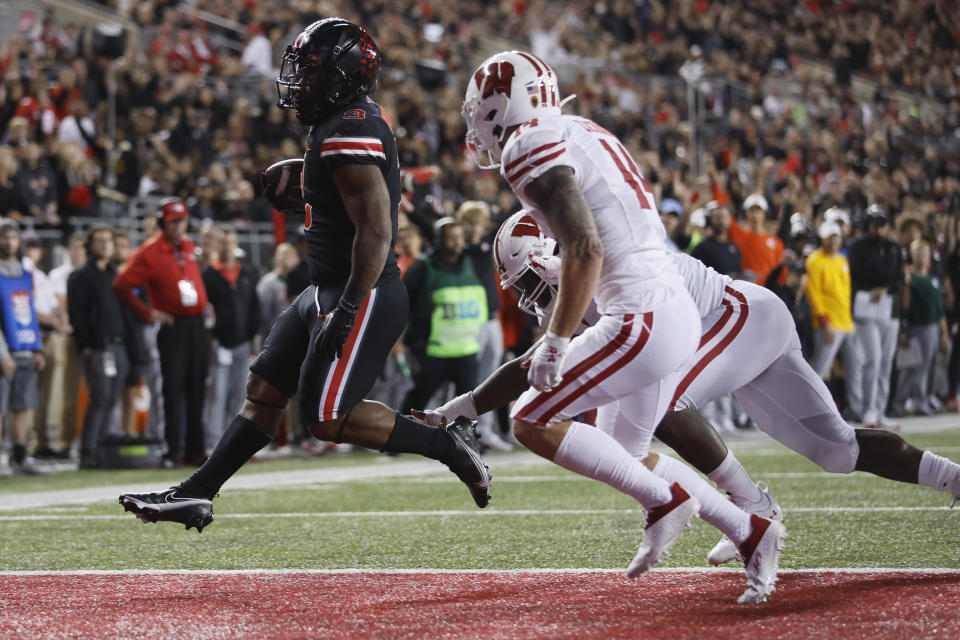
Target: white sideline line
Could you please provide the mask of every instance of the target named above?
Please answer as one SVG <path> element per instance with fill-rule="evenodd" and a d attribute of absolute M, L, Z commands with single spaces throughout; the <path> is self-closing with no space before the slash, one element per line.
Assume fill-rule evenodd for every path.
<path fill-rule="evenodd" d="M 231 513 L 216 515 L 217 520 L 265 518 L 356 518 L 425 517 L 476 516 L 494 517 L 504 516 L 581 515 L 617 515 L 642 514 L 641 509 L 588 509 L 498 510 L 494 509 L 480 510 L 430 510 L 408 511 L 335 511 L 331 512 Z M 948 506 L 922 506 L 920 507 L 796 507 L 787 509 L 785 513 L 818 513 L 950 511 Z M 132 517 L 128 514 L 106 515 L 80 514 L 73 515 L 61 514 L 43 514 L 39 515 L 0 515 L 0 522 L 33 521 L 86 520 L 110 520 Z"/>
<path fill-rule="evenodd" d="M 848 474 L 834 473 L 822 471 L 814 472 L 776 472 L 756 474 L 757 478 L 764 479 L 785 479 L 808 478 L 843 479 L 854 478 L 876 478 L 873 474 L 862 472 L 855 472 Z M 544 474 L 542 475 L 529 475 L 515 476 L 495 475 L 494 481 L 498 483 L 566 482 L 593 482 L 589 478 L 572 474 L 558 475 Z M 449 478 L 443 477 L 410 478 L 403 482 L 411 484 L 428 484 L 449 482 Z M 388 482 L 392 480 L 383 478 L 370 478 L 358 481 L 367 483 Z M 312 485 L 318 487 L 324 485 Z"/>
<path fill-rule="evenodd" d="M 878 477 L 870 473 L 857 471 L 847 474 L 821 471 L 817 472 L 776 472 L 757 474 L 756 478 L 761 480 L 778 479 L 817 479 L 831 480 L 863 479 L 874 480 Z M 499 474 L 494 474 L 494 482 L 499 485 L 505 484 L 550 483 L 578 482 L 591 483 L 591 479 L 574 474 L 560 475 L 537 475 L 507 476 Z M 451 481 L 447 475 L 439 472 L 444 475 L 432 477 L 408 478 L 404 480 L 404 484 L 444 484 Z M 334 483 L 324 483 L 298 485 L 301 489 L 317 491 L 335 489 L 338 485 Z M 278 491 L 289 491 L 288 486 L 274 486 L 248 490 L 234 489 L 235 493 L 247 492 Z M 377 478 L 358 479 L 354 482 L 365 484 L 393 482 L 393 478 Z"/>
<path fill-rule="evenodd" d="M 394 478 L 422 479 L 424 475 L 447 474 L 439 463 L 422 459 L 410 460 L 395 460 L 379 457 L 368 463 L 338 467 L 240 474 L 230 479 L 225 486 L 225 490 L 248 489 L 260 489 Z M 163 483 L 149 483 L 75 488 L 60 490 L 18 492 L 6 493 L 0 490 L 0 512 L 65 505 L 91 504 L 101 502 L 115 501 L 121 493 L 145 493 L 165 488 Z M 515 452 L 484 456 L 493 469 L 496 482 L 501 472 L 552 467 L 552 463 L 529 452 Z M 759 432 L 749 432 L 727 437 L 730 446 L 737 454 L 754 455 L 781 455 L 791 453 Z M 904 419 L 904 434 L 957 428 L 960 418 L 954 414 L 946 414 L 933 418 L 918 418 Z M 960 451 L 960 447 L 934 447 L 936 452 Z M 768 474 L 764 477 L 820 477 L 816 475 L 804 476 Z M 651 450 L 669 452 L 663 444 L 657 444 Z M 845 476 L 825 473 L 824 477 L 839 478 Z M 430 478 L 424 482 L 444 481 Z"/>
<path fill-rule="evenodd" d="M 345 568 L 341 569 L 225 569 L 221 570 L 161 569 L 95 570 L 33 571 L 0 571 L 0 576 L 73 576 L 96 575 L 114 576 L 133 575 L 337 575 L 372 574 L 390 575 L 395 574 L 462 574 L 477 575 L 552 574 L 577 574 L 622 573 L 624 569 L 614 568 L 527 568 L 499 569 L 389 568 Z M 929 574 L 960 575 L 960 568 L 894 568 L 886 567 L 824 568 L 779 569 L 777 574 L 810 574 L 833 573 L 866 574 Z M 742 574 L 744 570 L 718 567 L 673 567 L 652 569 L 650 573 Z"/>
<path fill-rule="evenodd" d="M 768 442 L 762 443 L 750 443 L 746 444 L 728 443 L 728 448 L 735 453 L 738 457 L 743 456 L 765 457 L 786 455 L 789 456 L 795 456 L 799 459 L 805 459 L 801 455 L 784 446 L 776 448 L 768 446 L 776 443 L 768 439 Z M 940 454 L 947 454 L 953 452 L 960 451 L 960 446 L 935 446 L 928 449 L 932 452 Z M 651 449 L 651 451 L 661 452 L 674 457 L 678 457 L 676 453 L 670 448 L 662 447 L 658 450 Z M 905 439 L 910 442 L 908 433 Z"/>
<path fill-rule="evenodd" d="M 437 462 L 421 458 L 414 460 L 391 460 L 387 458 L 376 458 L 377 462 L 347 466 L 258 473 L 246 473 L 235 476 L 226 483 L 225 489 L 259 489 L 271 487 L 343 482 L 376 478 L 418 477 L 438 473 L 446 473 L 453 485 L 459 484 L 458 480 Z M 32 492 L 0 493 L 0 511 L 5 511 L 70 504 L 87 504 L 106 501 L 116 502 L 121 493 L 146 493 L 164 489 L 167 485 L 155 482 L 150 484 L 115 485 Z M 514 470 L 538 466 L 548 466 L 552 463 L 531 453 L 520 453 L 494 459 L 498 469 Z"/>

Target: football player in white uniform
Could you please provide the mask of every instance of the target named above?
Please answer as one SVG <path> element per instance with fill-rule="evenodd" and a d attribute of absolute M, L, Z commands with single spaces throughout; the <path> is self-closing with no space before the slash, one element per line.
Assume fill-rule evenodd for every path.
<path fill-rule="evenodd" d="M 702 317 L 702 338 L 696 354 L 677 371 L 663 380 L 670 411 L 656 430 L 656 435 L 726 490 L 739 505 L 767 516 L 780 505 L 757 489 L 739 463 L 720 442 L 700 433 L 693 410 L 720 396 L 734 391 L 759 429 L 831 472 L 865 471 L 889 479 L 926 486 L 960 498 L 960 466 L 950 460 L 912 446 L 892 432 L 872 429 L 854 429 L 841 418 L 826 387 L 802 356 L 792 318 L 783 303 L 768 289 L 721 275 L 685 254 L 673 255 Z M 545 318 L 553 308 L 559 257 L 541 257 L 553 247 L 524 236 L 512 253 L 495 252 L 503 282 L 520 290 L 524 310 Z M 506 364 L 471 393 L 455 399 L 431 413 L 432 420 L 439 423 L 441 417 L 490 410 L 493 402 L 507 403 L 523 389 L 518 360 Z M 649 439 L 643 434 L 653 427 L 634 420 L 614 403 L 600 409 L 597 426 L 612 435 L 637 458 L 646 458 Z M 712 565 L 727 562 L 738 555 L 735 545 L 724 537 L 707 556 Z M 512 219 L 500 231 L 509 235 Z"/>
<path fill-rule="evenodd" d="M 530 385 L 512 408 L 514 436 L 530 450 L 570 470 L 604 482 L 634 497 L 648 512 L 643 542 L 627 573 L 633 578 L 643 574 L 665 554 L 701 507 L 676 480 L 671 484 L 651 472 L 608 434 L 572 419 L 583 412 L 617 401 L 621 410 L 656 425 L 667 405 L 659 380 L 679 368 L 695 351 L 701 330 L 695 307 L 665 245 L 665 233 L 650 192 L 635 163 L 616 137 L 589 119 L 562 115 L 556 76 L 547 64 L 528 53 L 512 51 L 496 54 L 482 63 L 469 81 L 463 107 L 468 145 L 489 168 L 497 166 L 521 201 L 536 212 L 537 222 L 557 239 L 564 252 L 553 313 L 545 334 L 526 363 Z M 752 516 L 721 499 L 714 515 L 747 558 L 748 586 L 740 601 L 762 602 L 772 590 L 784 530 L 780 522 Z M 596 323 L 571 341 L 593 299 L 601 316 Z"/>
<path fill-rule="evenodd" d="M 699 261 L 684 254 L 675 254 L 675 260 L 702 316 L 703 334 L 698 351 L 680 370 L 663 381 L 671 400 L 667 410 L 694 408 L 733 392 L 743 408 L 763 432 L 819 465 L 823 470 L 835 473 L 868 472 L 887 479 L 921 485 L 951 494 L 953 502 L 960 498 L 960 466 L 947 458 L 916 448 L 891 431 L 852 427 L 843 419 L 826 385 L 803 357 L 793 318 L 780 298 L 764 287 L 718 274 Z M 633 445 L 619 431 L 648 430 L 656 426 L 635 421 L 633 416 L 622 412 L 615 415 L 614 433 L 634 455 L 645 455 L 645 438 L 638 434 Z M 736 557 L 736 548 L 727 540 L 722 540 L 709 554 L 710 563 L 720 564 Z"/>

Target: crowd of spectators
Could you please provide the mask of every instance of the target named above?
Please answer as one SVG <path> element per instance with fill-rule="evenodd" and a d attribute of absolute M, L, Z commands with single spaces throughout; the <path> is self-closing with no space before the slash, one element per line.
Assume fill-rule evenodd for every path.
<path fill-rule="evenodd" d="M 687 207 L 701 176 L 689 175 L 685 86 L 676 82 L 649 82 L 647 73 L 674 79 L 690 57 L 702 57 L 708 82 L 707 109 L 723 122 L 713 127 L 705 145 L 736 205 L 753 189 L 765 192 L 777 211 L 786 206 L 813 218 L 828 197 L 862 209 L 870 202 L 923 214 L 959 199 L 956 172 L 948 168 L 949 144 L 960 124 L 960 55 L 956 41 L 957 7 L 948 2 L 838 4 L 834 3 L 684 2 L 675 4 L 619 1 L 591 6 L 570 2 L 401 3 L 396 1 L 235 3 L 222 1 L 195 2 L 189 10 L 166 2 L 121 3 L 144 28 L 145 48 L 114 62 L 91 54 L 91 30 L 44 20 L 30 32 L 15 34 L 0 45 L 0 129 L 14 156 L 0 155 L 0 182 L 17 185 L 17 193 L 0 192 L 5 207 L 36 218 L 40 224 L 63 224 L 72 214 L 95 213 L 108 175 L 121 195 L 177 195 L 188 201 L 192 216 L 217 220 L 269 220 L 269 208 L 256 195 L 257 172 L 277 159 L 300 155 L 302 132 L 290 113 L 274 108 L 272 75 L 281 50 L 303 25 L 322 15 L 345 15 L 370 27 L 384 52 L 386 67 L 378 97 L 394 120 L 403 167 L 438 165 L 432 202 L 437 215 L 451 215 L 462 200 L 477 197 L 509 208 L 509 199 L 494 174 L 473 172 L 462 152 L 463 127 L 458 113 L 464 79 L 491 33 L 529 47 L 559 68 L 567 91 L 578 95 L 569 108 L 598 121 L 627 141 L 665 197 L 676 194 Z M 107 84 L 113 68 L 117 76 L 117 129 L 112 142 L 107 129 Z M 850 85 L 854 74 L 874 82 L 872 100 L 855 100 Z M 235 23 L 240 31 L 225 30 L 196 17 L 216 14 Z M 891 97 L 896 90 L 915 91 L 917 105 L 911 109 Z M 233 37 L 242 51 L 215 48 L 213 35 Z M 815 75 L 805 61 L 828 62 L 832 73 Z M 577 64 L 603 62 L 597 72 L 563 73 L 563 69 L 592 69 Z M 793 79 L 790 92 L 775 80 Z M 776 164 L 761 172 L 768 158 Z"/>
<path fill-rule="evenodd" d="M 812 354 L 815 329 L 804 294 L 803 261 L 821 242 L 817 232 L 831 206 L 846 211 L 843 246 L 864 233 L 867 207 L 875 203 L 888 213 L 896 241 L 924 240 L 931 248 L 930 268 L 941 288 L 949 272 L 946 256 L 956 252 L 960 203 L 960 6 L 943 0 L 845 3 L 809 0 L 805 2 L 612 0 L 591 4 L 537 0 L 446 2 L 262 0 L 242 3 L 229 0 L 108 2 L 104 6 L 123 13 L 142 28 L 142 39 L 128 37 L 123 58 L 99 55 L 92 27 L 45 16 L 23 21 L 0 42 L 0 216 L 68 236 L 81 218 L 102 216 L 106 202 L 148 196 L 177 196 L 188 205 L 190 219 L 244 225 L 274 220 L 268 204 L 259 194 L 258 172 L 277 160 L 302 155 L 303 131 L 291 112 L 274 108 L 274 74 L 283 48 L 310 21 L 339 14 L 367 26 L 382 48 L 385 66 L 376 98 L 393 119 L 406 190 L 401 254 L 432 244 L 435 221 L 454 214 L 466 200 L 487 202 L 495 222 L 516 208 L 515 198 L 495 171 L 477 171 L 464 149 L 460 105 L 467 76 L 483 55 L 506 46 L 528 47 L 558 69 L 564 95 L 577 94 L 565 110 L 592 118 L 620 137 L 637 160 L 656 195 L 676 248 L 691 251 L 706 237 L 701 253 L 738 248 L 741 274 L 779 290 L 793 310 Z M 680 69 L 691 62 L 703 66 L 701 148 L 690 148 L 689 94 Z M 773 261 L 756 270 L 746 262 L 770 237 L 782 244 Z M 953 395 L 960 373 L 960 358 L 954 357 L 945 396 Z M 763 195 L 764 206 L 752 217 L 746 215 L 749 194 Z M 115 83 L 115 128 L 110 127 L 111 83 Z M 952 323 L 958 297 L 945 288 Z M 520 330 L 504 326 L 507 342 Z"/>

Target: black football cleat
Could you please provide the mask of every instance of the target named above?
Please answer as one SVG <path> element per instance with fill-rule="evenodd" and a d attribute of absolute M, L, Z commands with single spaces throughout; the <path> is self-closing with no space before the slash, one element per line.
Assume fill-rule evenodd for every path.
<path fill-rule="evenodd" d="M 453 441 L 456 453 L 452 459 L 443 461 L 467 486 L 477 506 L 483 508 L 488 505 L 490 498 L 489 489 L 492 477 L 480 454 L 480 448 L 476 422 L 461 416 L 444 428 Z"/>
<path fill-rule="evenodd" d="M 187 530 L 194 526 L 200 532 L 214 520 L 211 500 L 177 495 L 180 485 L 161 492 L 140 494 L 122 494 L 119 498 L 119 503 L 124 507 L 125 511 L 132 512 L 145 523 L 155 523 L 161 521 L 168 521 L 183 524 Z"/>

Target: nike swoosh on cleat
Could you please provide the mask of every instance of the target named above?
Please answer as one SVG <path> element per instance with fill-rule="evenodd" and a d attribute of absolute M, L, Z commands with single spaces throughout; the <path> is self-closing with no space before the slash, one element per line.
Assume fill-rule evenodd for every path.
<path fill-rule="evenodd" d="M 463 445 L 471 459 L 477 467 L 484 469 L 481 472 L 485 479 L 478 483 L 472 483 L 472 486 L 480 488 L 488 488 L 490 485 L 490 476 L 487 472 L 488 467 L 484 464 L 480 455 L 471 447 L 467 443 L 457 432 L 451 432 L 451 436 L 457 439 Z"/>
<path fill-rule="evenodd" d="M 131 497 L 122 497 L 122 503 L 126 510 L 136 509 L 142 511 L 162 512 L 171 510 L 177 508 L 186 507 L 195 505 L 200 506 L 212 506 L 211 502 L 207 500 L 194 498 L 175 498 L 164 502 L 154 503 L 147 502 Z"/>

